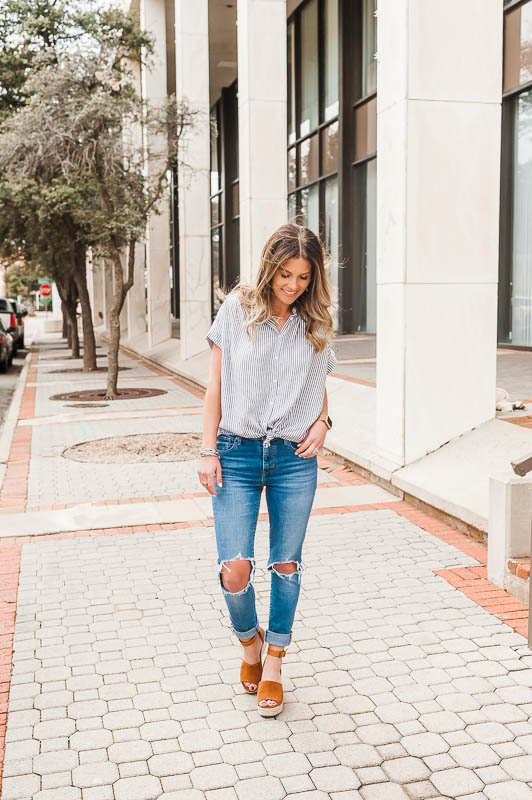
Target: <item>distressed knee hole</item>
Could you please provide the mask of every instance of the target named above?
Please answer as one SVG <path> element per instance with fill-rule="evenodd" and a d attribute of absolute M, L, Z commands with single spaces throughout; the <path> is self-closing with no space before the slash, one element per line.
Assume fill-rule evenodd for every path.
<path fill-rule="evenodd" d="M 254 572 L 254 560 L 250 559 L 244 559 L 240 554 L 235 560 L 222 562 L 219 568 L 221 584 L 223 589 L 230 594 L 238 594 L 243 593 L 248 590 L 252 583 Z"/>
<path fill-rule="evenodd" d="M 277 575 L 282 578 L 299 580 L 302 570 L 302 565 L 298 562 L 286 562 L 282 563 L 277 563 L 271 564 L 269 568 Z M 291 576 L 297 576 L 294 578 Z"/>

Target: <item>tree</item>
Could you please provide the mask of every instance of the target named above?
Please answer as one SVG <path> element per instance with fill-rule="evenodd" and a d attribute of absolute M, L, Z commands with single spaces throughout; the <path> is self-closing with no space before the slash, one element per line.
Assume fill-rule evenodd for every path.
<path fill-rule="evenodd" d="M 84 337 L 84 370 L 96 368 L 96 354 L 91 311 L 86 278 L 86 249 L 93 244 L 90 216 L 94 198 L 94 186 L 83 186 L 83 175 L 69 169 L 67 150 L 35 158 L 47 126 L 39 131 L 39 114 L 50 114 L 62 133 L 77 132 L 75 92 L 80 91 L 79 100 L 101 90 L 107 81 L 106 58 L 113 64 L 112 87 L 120 93 L 128 59 L 139 63 L 143 49 L 148 54 L 151 50 L 151 39 L 139 27 L 133 17 L 115 8 L 100 8 L 90 1 L 65 3 L 60 0 L 6 0 L 0 20 L 0 121 L 3 143 L 13 142 L 13 130 L 26 136 L 27 158 L 15 148 L 16 163 L 10 164 L 4 153 L 0 159 L 0 200 L 9 199 L 1 204 L 0 222 L 1 248 L 4 253 L 15 246 L 25 252 L 31 250 L 32 258 L 49 264 L 57 284 L 73 341 L 78 334 L 72 309 L 72 280 L 81 299 Z M 59 74 L 65 79 L 65 68 L 75 65 L 74 81 L 63 80 L 48 92 L 47 81 Z M 103 65 L 103 84 L 94 65 L 99 59 Z M 66 98 L 68 109 L 64 115 L 57 106 Z M 83 148 L 87 141 L 75 141 L 68 144 Z M 81 135 L 91 137 L 95 131 L 87 128 Z M 125 80 L 124 93 L 130 92 L 130 85 Z M 24 167 L 30 164 L 32 168 L 24 174 Z M 60 144 L 60 138 L 55 137 L 54 145 Z M 92 66 L 84 73 L 84 64 Z"/>

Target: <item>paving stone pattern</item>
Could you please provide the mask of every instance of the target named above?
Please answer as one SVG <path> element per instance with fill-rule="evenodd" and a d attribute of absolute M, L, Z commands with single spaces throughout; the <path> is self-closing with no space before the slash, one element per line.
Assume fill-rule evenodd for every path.
<path fill-rule="evenodd" d="M 28 509 L 45 506 L 127 498 L 142 498 L 202 491 L 197 474 L 199 459 L 176 462 L 121 464 L 98 464 L 78 462 L 61 456 L 65 449 L 79 443 L 109 437 L 144 433 L 175 432 L 202 432 L 202 416 L 190 414 L 181 417 L 124 419 L 58 423 L 33 426 L 31 460 L 28 484 Z M 337 478 L 319 469 L 318 482 L 337 483 Z"/>
<path fill-rule="evenodd" d="M 229 630 L 215 567 L 214 532 L 208 528 L 133 535 L 46 541 L 24 545 L 22 552 L 2 800 L 282 800 L 419 800 L 448 797 L 469 800 L 525 800 L 532 797 L 532 658 L 524 639 L 432 572 L 436 569 L 473 565 L 477 562 L 388 510 L 311 517 L 304 556 L 305 570 L 293 641 L 283 664 L 286 706 L 279 718 L 263 720 L 237 680 L 241 654 Z M 263 625 L 269 587 L 265 570 L 267 525 L 259 522 L 256 587 Z"/>

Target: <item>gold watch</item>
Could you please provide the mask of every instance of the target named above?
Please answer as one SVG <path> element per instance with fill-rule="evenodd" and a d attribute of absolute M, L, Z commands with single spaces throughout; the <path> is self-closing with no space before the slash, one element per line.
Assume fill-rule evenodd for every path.
<path fill-rule="evenodd" d="M 319 417 L 317 421 L 323 421 L 326 425 L 329 430 L 332 428 L 332 421 L 329 415 L 323 415 Z"/>

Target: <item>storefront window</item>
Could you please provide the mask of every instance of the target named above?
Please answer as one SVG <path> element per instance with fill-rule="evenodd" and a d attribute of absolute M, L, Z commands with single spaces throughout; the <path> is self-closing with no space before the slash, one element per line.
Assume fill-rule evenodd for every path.
<path fill-rule="evenodd" d="M 511 9 L 505 14 L 504 27 L 504 92 L 522 86 L 532 80 L 532 1 Z"/>
<path fill-rule="evenodd" d="M 288 66 L 287 79 L 287 94 L 288 128 L 288 139 L 289 143 L 293 143 L 296 138 L 296 116 L 295 93 L 295 85 L 296 81 L 295 70 L 295 26 L 292 21 L 288 26 L 287 49 Z"/>
<path fill-rule="evenodd" d="M 363 0 L 362 5 L 362 96 L 365 96 L 375 91 L 377 87 L 377 63 L 375 58 L 377 50 L 377 22 L 376 18 L 377 0 Z"/>
<path fill-rule="evenodd" d="M 324 17 L 324 99 L 322 119 L 326 121 L 338 116 L 338 98 L 338 0 L 325 0 Z"/>
<path fill-rule="evenodd" d="M 532 347 L 532 89 L 519 95 L 515 100 L 514 137 L 513 208 L 512 250 L 511 343 L 518 345 Z"/>
<path fill-rule="evenodd" d="M 504 58 L 502 126 L 500 248 L 498 306 L 498 339 L 501 343 L 532 348 L 532 87 L 532 0 L 522 3 L 510 4 L 504 15 Z"/>
<path fill-rule="evenodd" d="M 311 132 L 318 125 L 319 94 L 318 71 L 318 0 L 310 0 L 302 9 L 300 19 L 301 58 L 301 112 L 299 124 L 299 137 L 304 136 Z"/>
<path fill-rule="evenodd" d="M 287 163 L 288 175 L 288 214 L 290 219 L 297 219 L 328 240 L 326 245 L 331 258 L 330 278 L 334 287 L 338 287 L 338 182 L 339 92 L 339 51 L 338 0 L 308 0 L 299 6 L 288 22 L 288 76 L 289 95 Z M 297 132 L 291 121 L 296 115 L 296 109 L 298 116 Z"/>
<path fill-rule="evenodd" d="M 319 206 L 319 187 L 317 183 L 312 186 L 301 190 L 300 194 L 301 216 L 302 223 L 318 234 L 320 233 Z"/>
<path fill-rule="evenodd" d="M 324 243 L 330 258 L 328 269 L 328 275 L 331 286 L 333 307 L 331 311 L 333 318 L 334 327 L 338 328 L 338 313 L 337 309 L 338 299 L 338 256 L 339 234 L 338 197 L 338 180 L 337 176 L 329 177 L 325 182 L 325 212 Z"/>

